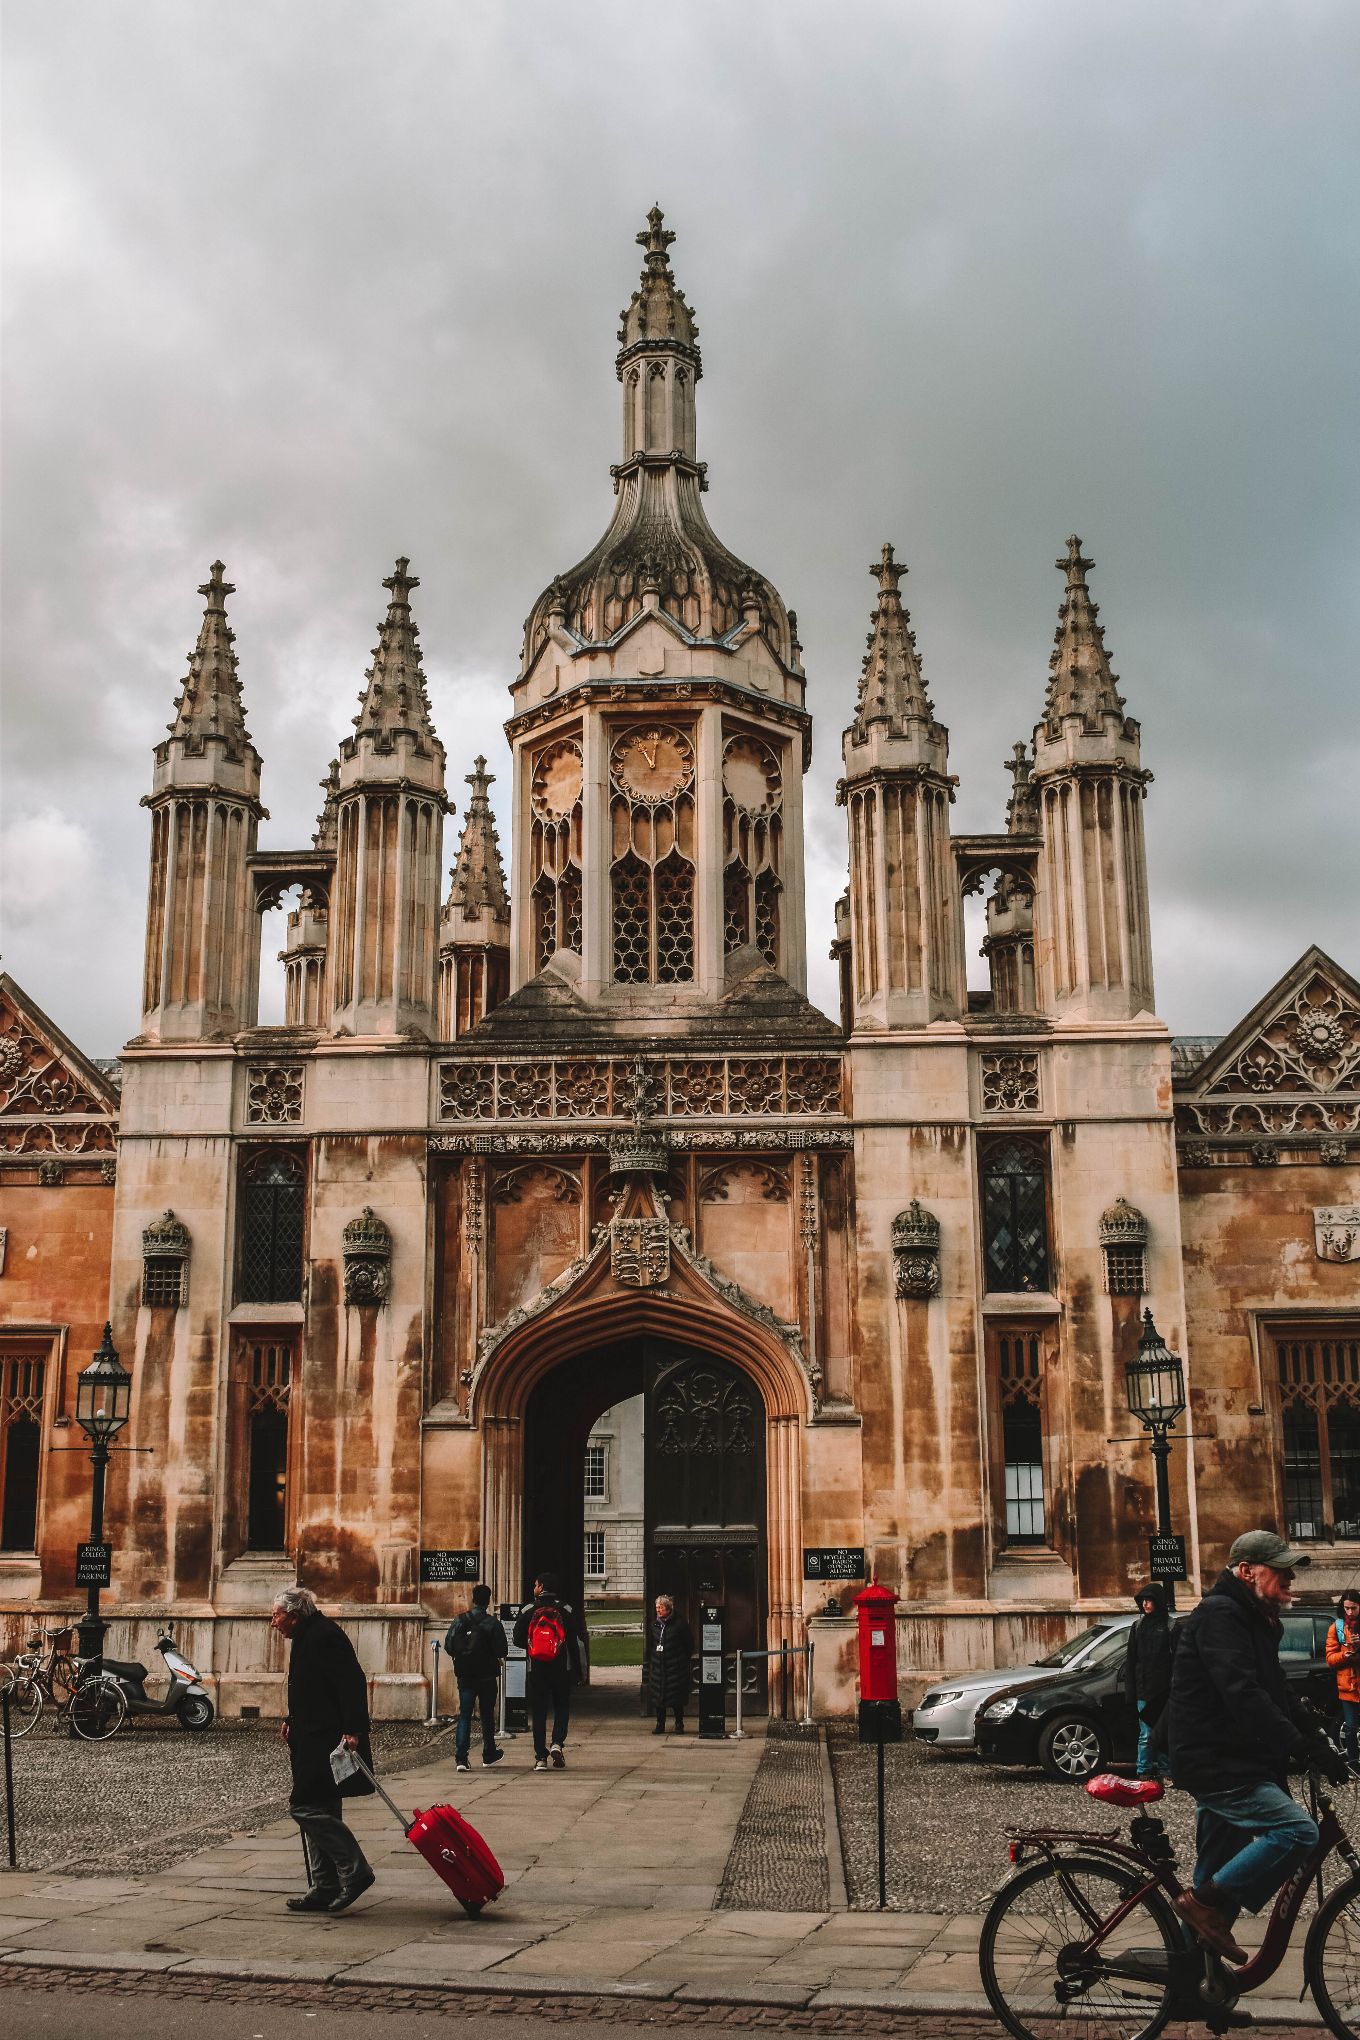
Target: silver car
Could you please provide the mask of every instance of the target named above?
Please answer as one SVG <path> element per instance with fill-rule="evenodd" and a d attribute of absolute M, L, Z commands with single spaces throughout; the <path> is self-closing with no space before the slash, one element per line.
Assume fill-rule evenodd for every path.
<path fill-rule="evenodd" d="M 1021 1685 L 1044 1680 L 1056 1670 L 1077 1671 L 1100 1641 L 1118 1630 L 1127 1631 L 1137 1619 L 1136 1615 L 1109 1617 L 1070 1639 L 1049 1655 L 1031 1664 L 963 1674 L 940 1681 L 925 1691 L 912 1716 L 912 1730 L 919 1740 L 944 1751 L 966 1751 L 974 1748 L 976 1716 L 980 1707 L 995 1693 Z"/>

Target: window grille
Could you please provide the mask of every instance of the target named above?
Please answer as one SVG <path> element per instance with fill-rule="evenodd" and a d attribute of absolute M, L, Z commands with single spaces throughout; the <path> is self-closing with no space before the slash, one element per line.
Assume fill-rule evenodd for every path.
<path fill-rule="evenodd" d="M 1044 1447 L 1042 1404 L 1042 1334 L 1031 1331 L 1016 1330 L 999 1334 L 996 1340 L 998 1388 L 1000 1398 L 1004 1479 L 1005 1535 L 1009 1546 L 1041 1545 L 1045 1542 Z"/>
<path fill-rule="evenodd" d="M 613 908 L 614 978 L 620 983 L 646 983 L 649 977 L 649 873 L 642 861 L 630 853 L 614 865 Z"/>
<path fill-rule="evenodd" d="M 555 949 L 555 889 L 549 879 L 541 878 L 533 891 L 534 959 L 536 972 L 541 971 L 549 961 Z"/>
<path fill-rule="evenodd" d="M 728 866 L 724 876 L 724 952 L 729 954 L 749 941 L 749 877 L 743 866 L 737 863 Z"/>
<path fill-rule="evenodd" d="M 766 872 L 756 882 L 755 942 L 765 962 L 772 968 L 777 968 L 779 941 L 778 912 L 778 882 Z"/>
<path fill-rule="evenodd" d="M 605 1534 L 604 1530 L 586 1530 L 584 1540 L 585 1563 L 584 1570 L 587 1578 L 599 1579 L 604 1577 L 606 1569 Z"/>
<path fill-rule="evenodd" d="M 293 1357 L 291 1345 L 267 1339 L 250 1345 L 247 1351 L 248 1382 L 247 1399 L 248 1449 L 246 1549 L 279 1552 L 286 1546 L 289 1424 Z"/>
<path fill-rule="evenodd" d="M 7 1355 L 0 1359 L 0 1549 L 9 1552 L 30 1552 L 36 1549 L 41 1445 L 46 1369 L 45 1355 L 31 1352 Z"/>
<path fill-rule="evenodd" d="M 142 1303 L 149 1307 L 166 1307 L 178 1309 L 182 1301 L 184 1263 L 179 1257 L 151 1256 L 145 1259 L 142 1293 Z"/>
<path fill-rule="evenodd" d="M 1014 1140 L 999 1142 L 984 1149 L 982 1160 L 982 1191 L 986 1288 L 990 1292 L 1044 1292 L 1050 1287 L 1047 1209 L 1047 1156 L 1036 1142 Z"/>
<path fill-rule="evenodd" d="M 1281 1424 L 1282 1470 L 1287 1535 L 1304 1542 L 1360 1541 L 1360 1324 L 1326 1330 L 1275 1334 Z"/>
<path fill-rule="evenodd" d="M 677 856 L 670 856 L 655 871 L 656 909 L 656 956 L 655 979 L 658 983 L 689 982 L 694 975 L 693 898 L 693 867 Z"/>
<path fill-rule="evenodd" d="M 579 875 L 574 868 L 568 868 L 562 879 L 559 890 L 560 925 L 559 946 L 578 955 L 582 953 L 583 935 L 582 889 Z"/>
<path fill-rule="evenodd" d="M 607 1447 L 603 1441 L 590 1440 L 586 1446 L 584 1491 L 586 1498 L 604 1500 L 607 1495 L 606 1473 L 607 1463 Z"/>
<path fill-rule="evenodd" d="M 302 1297 L 305 1190 L 305 1172 L 300 1157 L 288 1150 L 268 1149 L 249 1157 L 243 1168 L 241 1205 L 240 1300 L 246 1302 L 297 1302 Z"/>
<path fill-rule="evenodd" d="M 1145 1250 L 1141 1246 L 1124 1248 L 1106 1247 L 1105 1252 L 1107 1292 L 1111 1295 L 1143 1295 L 1145 1283 Z"/>

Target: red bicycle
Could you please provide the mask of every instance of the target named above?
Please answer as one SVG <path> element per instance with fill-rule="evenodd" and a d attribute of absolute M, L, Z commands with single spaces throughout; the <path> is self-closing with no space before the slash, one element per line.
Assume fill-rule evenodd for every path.
<path fill-rule="evenodd" d="M 1035 1829 L 1014 1834 L 1009 1852 L 1018 1872 L 997 1892 L 982 1927 L 980 1962 L 984 1990 L 997 2016 L 1016 2040 L 1153 2040 L 1171 2018 L 1199 2020 L 1217 2035 L 1246 2022 L 1233 2008 L 1241 1997 L 1260 1988 L 1279 1970 L 1310 1887 L 1335 1851 L 1349 1874 L 1323 1899 L 1309 1927 L 1303 1958 L 1304 1978 L 1325 2023 L 1340 2040 L 1360 2040 L 1360 1862 L 1322 1777 L 1307 1772 L 1308 1802 L 1319 1827 L 1319 1843 L 1277 1896 L 1260 1947 L 1243 1967 L 1232 1967 L 1196 1941 L 1172 1906 L 1183 1887 L 1164 1822 L 1146 1809 L 1164 1794 L 1160 1781 L 1100 1776 L 1087 1782 L 1088 1795 L 1107 1804 L 1138 1808 L 1127 1842 L 1116 1830 Z"/>

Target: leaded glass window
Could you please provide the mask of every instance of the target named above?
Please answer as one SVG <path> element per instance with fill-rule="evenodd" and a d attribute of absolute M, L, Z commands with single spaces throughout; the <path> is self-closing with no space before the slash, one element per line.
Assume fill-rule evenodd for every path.
<path fill-rule="evenodd" d="M 1274 1338 L 1279 1392 L 1284 1501 L 1287 1536 L 1302 1541 L 1360 1541 L 1360 1322 L 1338 1326 L 1277 1333 Z"/>
<path fill-rule="evenodd" d="M 0 1356 L 0 1549 L 10 1552 L 31 1552 L 36 1546 L 43 1409 L 46 1369 L 45 1355 L 29 1352 Z"/>
<path fill-rule="evenodd" d="M 305 1171 L 300 1157 L 289 1149 L 269 1148 L 249 1157 L 243 1167 L 240 1206 L 240 1300 L 244 1302 L 297 1302 L 302 1296 L 305 1195 Z"/>
<path fill-rule="evenodd" d="M 1047 1208 L 1047 1154 L 1037 1142 L 1014 1139 L 993 1143 L 983 1150 L 981 1167 L 984 1244 L 985 1285 L 989 1292 L 1043 1292 L 1051 1287 Z"/>
<path fill-rule="evenodd" d="M 994 1344 L 1001 1419 L 1005 1539 L 1008 1546 L 1042 1545 L 1046 1540 L 1042 1363 L 1043 1333 L 1029 1328 L 1007 1328 L 995 1333 Z"/>
<path fill-rule="evenodd" d="M 282 1551 L 287 1544 L 287 1519 L 290 1405 L 294 1355 L 291 1344 L 275 1336 L 249 1342 L 243 1356 L 247 1379 L 247 1444 L 246 1549 L 257 1551 Z"/>

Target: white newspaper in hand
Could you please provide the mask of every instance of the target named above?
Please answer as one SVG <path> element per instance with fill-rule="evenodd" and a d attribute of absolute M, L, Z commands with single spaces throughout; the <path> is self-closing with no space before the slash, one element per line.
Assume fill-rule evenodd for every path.
<path fill-rule="evenodd" d="M 348 1749 L 342 1741 L 330 1754 L 330 1766 L 335 1783 L 339 1786 L 348 1778 L 359 1773 L 360 1766 L 353 1752 Z"/>

